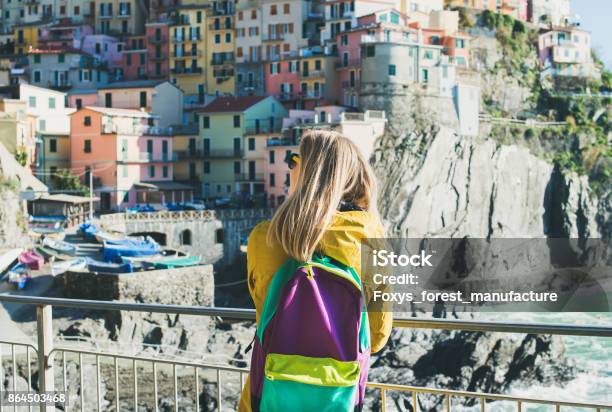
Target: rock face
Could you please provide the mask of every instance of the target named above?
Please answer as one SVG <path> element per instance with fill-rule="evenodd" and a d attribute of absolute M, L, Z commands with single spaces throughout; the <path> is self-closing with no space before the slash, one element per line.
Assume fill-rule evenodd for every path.
<path fill-rule="evenodd" d="M 495 333 L 443 332 L 403 329 L 394 331 L 389 344 L 379 353 L 373 357 L 373 365 L 369 377 L 370 381 L 394 383 L 434 388 L 454 388 L 476 392 L 503 393 L 512 385 L 519 383 L 525 385 L 539 383 L 559 385 L 574 377 L 574 368 L 563 359 L 564 349 L 560 341 L 549 336 L 499 334 Z M 412 411 L 412 398 L 410 393 L 391 392 L 387 400 L 388 410 Z M 444 408 L 443 397 L 425 394 L 418 397 L 420 411 L 438 411 Z M 380 394 L 373 391 L 368 398 L 368 408 L 372 410 L 380 410 Z M 455 397 L 452 404 L 472 405 L 477 400 L 465 398 Z"/>
<path fill-rule="evenodd" d="M 0 183 L 0 247 L 4 248 L 29 247 L 30 241 L 27 235 L 27 225 L 22 208 L 22 204 L 16 192 L 7 188 L 1 187 Z"/>
<path fill-rule="evenodd" d="M 389 133 L 381 139 L 374 155 L 374 163 L 381 187 L 380 211 L 386 223 L 389 236 L 418 237 L 424 236 L 441 237 L 523 238 L 528 237 L 598 237 L 609 232 L 610 221 L 606 211 L 591 194 L 587 178 L 573 174 L 564 174 L 544 160 L 534 155 L 526 148 L 515 145 L 502 145 L 488 138 L 458 136 L 453 130 L 445 127 L 428 126 L 420 131 L 403 130 Z"/>

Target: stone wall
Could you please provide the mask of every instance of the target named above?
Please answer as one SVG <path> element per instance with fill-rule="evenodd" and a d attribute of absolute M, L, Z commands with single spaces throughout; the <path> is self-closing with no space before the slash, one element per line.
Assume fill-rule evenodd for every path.
<path fill-rule="evenodd" d="M 31 243 L 27 234 L 27 223 L 24 212 L 22 201 L 20 201 L 17 193 L 9 189 L 0 187 L 0 248 L 30 247 Z"/>
<path fill-rule="evenodd" d="M 214 305 L 214 283 L 212 265 L 203 265 L 193 267 L 139 272 L 115 275 L 96 275 L 89 273 L 66 272 L 60 279 L 63 284 L 64 297 L 78 299 L 109 300 L 129 302 L 205 306 L 209 307 Z M 108 338 L 121 344 L 132 345 L 149 344 L 162 345 L 165 353 L 182 350 L 204 352 L 211 332 L 214 328 L 214 320 L 208 317 L 153 313 L 108 311 L 103 313 L 103 322 L 99 324 L 90 323 L 85 326 L 88 335 L 101 340 Z"/>

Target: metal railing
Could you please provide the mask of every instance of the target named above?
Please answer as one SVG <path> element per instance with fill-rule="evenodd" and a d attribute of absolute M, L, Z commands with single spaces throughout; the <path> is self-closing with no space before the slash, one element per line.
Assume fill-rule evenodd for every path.
<path fill-rule="evenodd" d="M 223 382 L 222 373 L 237 374 L 240 391 L 244 384 L 249 369 L 187 360 L 165 359 L 158 356 L 135 356 L 62 346 L 54 347 L 52 320 L 52 307 L 140 312 L 191 315 L 254 321 L 255 311 L 248 309 L 222 308 L 68 299 L 0 294 L 0 302 L 35 305 L 37 313 L 37 345 L 20 342 L 0 341 L 0 378 L 4 379 L 4 374 L 1 349 L 3 345 L 10 345 L 13 382 L 12 389 L 16 389 L 18 348 L 25 352 L 29 388 L 32 384 L 31 353 L 35 355 L 38 368 L 38 390 L 42 392 L 55 390 L 55 367 L 61 367 L 60 379 L 63 384 L 56 389 L 68 390 L 67 369 L 68 354 L 77 360 L 80 389 L 78 403 L 81 410 L 85 410 L 86 394 L 95 392 L 94 409 L 102 410 L 102 372 L 105 360 L 111 364 L 115 410 L 121 410 L 122 403 L 120 391 L 128 392 L 132 399 L 131 406 L 141 405 L 139 398 L 139 375 L 146 372 L 145 367 L 151 370 L 154 410 L 158 411 L 158 402 L 160 393 L 158 369 L 162 364 L 171 367 L 172 395 L 175 410 L 179 410 L 178 367 L 188 368 L 194 380 L 196 410 L 200 409 L 201 371 L 211 371 L 215 376 L 216 408 L 221 411 Z M 612 337 L 612 327 L 559 324 L 536 324 L 429 319 L 400 318 L 394 320 L 394 327 L 514 333 L 545 334 L 604 337 Z M 519 412 L 528 404 L 541 404 L 554 406 L 557 412 L 563 407 L 587 408 L 598 411 L 612 409 L 612 405 L 562 401 L 465 391 L 418 387 L 395 384 L 368 382 L 369 389 L 378 389 L 381 393 L 381 410 L 386 411 L 386 396 L 388 391 L 408 392 L 412 394 L 412 411 L 419 411 L 418 394 L 429 394 L 443 396 L 444 410 L 451 411 L 453 397 L 477 398 L 480 402 L 480 410 L 485 411 L 487 400 L 509 401 L 516 403 Z M 92 359 L 95 372 L 95 388 L 83 388 L 85 362 Z M 119 362 L 128 362 L 132 373 L 126 376 Z M 131 389 L 120 385 L 120 379 L 131 379 Z M 39 410 L 48 410 L 43 403 Z"/>

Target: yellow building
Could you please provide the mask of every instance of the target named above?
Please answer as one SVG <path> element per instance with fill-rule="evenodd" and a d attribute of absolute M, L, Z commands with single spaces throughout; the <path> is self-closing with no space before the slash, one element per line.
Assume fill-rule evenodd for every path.
<path fill-rule="evenodd" d="M 175 126 L 176 133 L 173 137 L 174 180 L 192 186 L 198 198 L 201 190 L 201 180 L 203 161 L 202 157 L 203 153 L 202 148 L 202 142 L 199 136 L 199 132 L 198 125 L 193 125 L 181 127 Z"/>
<path fill-rule="evenodd" d="M 144 26 L 147 12 L 143 2 L 136 0 L 95 0 L 95 33 L 115 35 L 138 35 L 144 33 Z"/>
<path fill-rule="evenodd" d="M 71 154 L 70 138 L 70 134 L 59 134 L 55 133 L 39 132 L 40 149 L 39 158 L 39 165 L 40 169 L 53 173 L 58 171 L 70 169 L 70 152 Z M 49 176 L 42 176 L 43 181 L 47 184 L 53 183 Z"/>
<path fill-rule="evenodd" d="M 298 95 L 302 103 L 300 107 L 310 110 L 323 103 L 330 104 L 337 104 L 339 99 L 334 85 L 337 84 L 337 74 L 335 68 L 336 57 L 331 55 L 314 54 L 300 59 L 300 69 L 298 77 L 300 84 Z"/>
<path fill-rule="evenodd" d="M 14 26 L 14 38 L 15 52 L 18 54 L 23 54 L 27 53 L 30 48 L 37 48 L 40 22 L 34 23 L 26 23 Z"/>
<path fill-rule="evenodd" d="M 207 23 L 206 27 L 207 33 L 207 54 L 206 58 L 208 65 L 206 72 L 207 94 L 213 95 L 218 94 L 235 94 L 235 59 L 234 48 L 235 44 L 234 13 L 233 3 L 227 2 L 223 6 L 219 5 L 210 9 L 207 18 Z"/>
<path fill-rule="evenodd" d="M 170 44 L 170 81 L 182 89 L 186 97 L 196 95 L 203 96 L 207 94 L 205 84 L 206 56 L 206 11 L 209 7 L 204 4 L 189 4 L 175 7 L 170 11 L 171 23 L 169 28 Z"/>

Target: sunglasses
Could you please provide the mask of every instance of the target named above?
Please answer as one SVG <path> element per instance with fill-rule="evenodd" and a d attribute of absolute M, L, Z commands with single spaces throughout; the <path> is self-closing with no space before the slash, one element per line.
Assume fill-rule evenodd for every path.
<path fill-rule="evenodd" d="M 289 169 L 292 170 L 300 163 L 300 158 L 299 154 L 290 152 L 291 153 L 288 153 L 285 159 L 285 161 L 287 164 Z"/>

